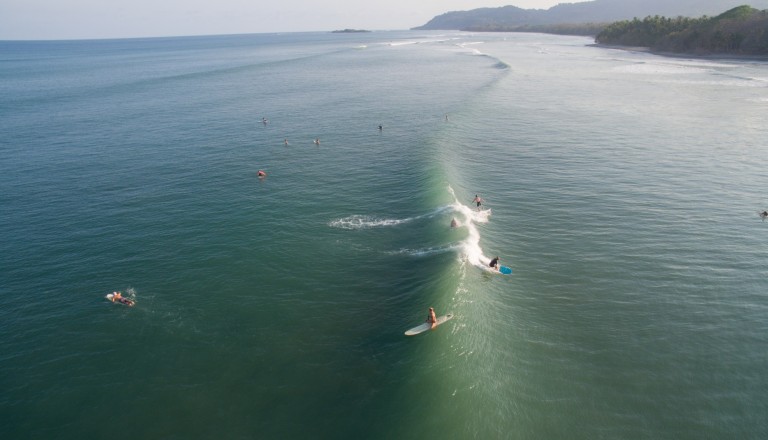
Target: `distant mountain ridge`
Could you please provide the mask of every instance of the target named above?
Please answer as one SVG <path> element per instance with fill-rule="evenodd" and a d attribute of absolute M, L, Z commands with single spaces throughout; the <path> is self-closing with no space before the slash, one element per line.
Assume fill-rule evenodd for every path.
<path fill-rule="evenodd" d="M 717 15 L 724 11 L 743 5 L 748 5 L 757 9 L 768 9 L 768 0 L 594 0 L 580 3 L 562 3 L 547 9 L 524 9 L 513 6 L 507 6 L 495 8 L 481 8 L 468 11 L 454 11 L 437 16 L 424 25 L 412 29 L 417 30 L 489 30 L 502 29 L 509 30 L 516 27 L 550 25 L 569 23 L 606 23 L 650 16 L 683 17 L 696 17 Z"/>

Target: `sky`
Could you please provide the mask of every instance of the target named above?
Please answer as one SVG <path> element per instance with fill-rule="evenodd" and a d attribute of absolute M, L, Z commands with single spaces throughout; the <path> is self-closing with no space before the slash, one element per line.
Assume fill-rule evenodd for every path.
<path fill-rule="evenodd" d="M 546 9 L 559 3 L 572 3 L 584 0 L 0 0 L 0 40 L 45 40 L 119 38 L 284 32 L 325 31 L 348 28 L 374 30 L 401 30 L 423 25 L 435 16 L 446 12 L 511 5 L 527 9 Z"/>

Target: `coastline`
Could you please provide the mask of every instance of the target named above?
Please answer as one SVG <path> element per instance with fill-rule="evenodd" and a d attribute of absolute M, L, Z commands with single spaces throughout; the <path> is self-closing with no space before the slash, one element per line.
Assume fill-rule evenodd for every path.
<path fill-rule="evenodd" d="M 706 54 L 684 53 L 669 52 L 659 51 L 655 51 L 648 47 L 636 46 L 625 46 L 594 43 L 586 46 L 597 47 L 601 48 L 622 50 L 630 52 L 639 52 L 674 58 L 690 58 L 710 60 L 724 60 L 741 61 L 764 62 L 768 62 L 768 55 L 725 54 L 725 53 Z"/>

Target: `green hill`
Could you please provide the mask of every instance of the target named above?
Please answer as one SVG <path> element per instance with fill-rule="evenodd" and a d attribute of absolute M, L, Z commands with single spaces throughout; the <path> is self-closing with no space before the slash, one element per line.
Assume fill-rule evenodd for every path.
<path fill-rule="evenodd" d="M 753 8 L 768 9 L 768 0 L 594 0 L 574 3 L 562 3 L 547 9 L 524 9 L 513 6 L 507 6 L 495 8 L 480 8 L 467 11 L 453 11 L 435 17 L 427 23 L 414 29 L 435 30 L 507 31 L 535 30 L 542 31 L 558 27 L 582 25 L 589 23 L 610 23 L 616 21 L 656 15 L 672 17 L 698 17 L 704 15 L 713 15 L 740 5 L 747 1 Z"/>
<path fill-rule="evenodd" d="M 642 20 L 637 19 L 621 21 L 611 24 L 598 34 L 595 41 L 600 44 L 647 47 L 654 51 L 665 52 L 699 54 L 768 55 L 768 10 L 761 11 L 743 4 L 714 17 L 688 18 L 681 17 L 669 18 L 659 16 L 647 17 Z"/>

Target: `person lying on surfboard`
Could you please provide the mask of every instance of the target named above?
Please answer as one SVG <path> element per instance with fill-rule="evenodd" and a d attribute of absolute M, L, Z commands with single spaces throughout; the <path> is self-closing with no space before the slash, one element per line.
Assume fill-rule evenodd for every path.
<path fill-rule="evenodd" d="M 431 306 L 429 309 L 429 313 L 426 320 L 427 323 L 431 324 L 430 329 L 434 329 L 437 325 L 437 320 L 436 315 L 434 310 Z"/>
<path fill-rule="evenodd" d="M 490 261 L 489 266 L 494 269 L 494 270 L 499 271 L 500 267 L 499 261 L 499 257 L 497 256 Z"/>
<path fill-rule="evenodd" d="M 113 294 L 112 299 L 111 297 L 112 302 L 116 302 L 121 300 L 122 298 L 122 296 L 120 292 L 115 291 Z"/>

